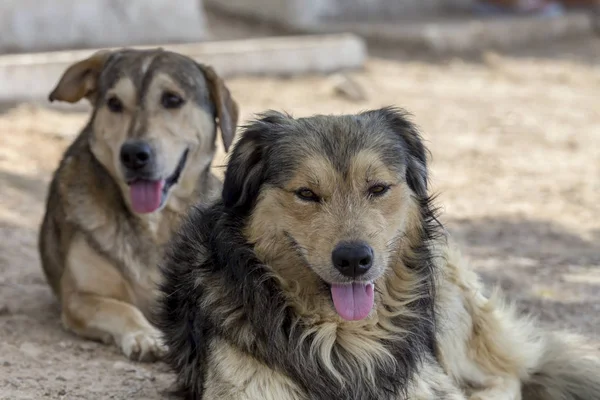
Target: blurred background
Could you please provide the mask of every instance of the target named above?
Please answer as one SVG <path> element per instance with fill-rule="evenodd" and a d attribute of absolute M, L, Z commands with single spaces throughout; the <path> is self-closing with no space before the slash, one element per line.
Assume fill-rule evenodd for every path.
<path fill-rule="evenodd" d="M 550 327 L 572 329 L 600 341 L 600 48 L 597 0 L 203 0 L 2 0 L 0 10 L 0 399 L 159 399 L 170 378 L 164 366 L 125 363 L 117 349 L 76 339 L 61 329 L 56 304 L 40 270 L 36 240 L 49 180 L 62 154 L 88 119 L 88 105 L 49 105 L 45 98 L 68 64 L 85 57 L 97 48 L 145 45 L 170 47 L 216 67 L 241 107 L 242 121 L 265 109 L 285 110 L 298 117 L 319 113 L 348 113 L 386 105 L 405 107 L 422 129 L 432 154 L 432 186 L 443 212 L 441 219 L 486 282 L 500 285 L 522 310 L 535 312 Z M 214 164 L 223 164 L 222 150 Z"/>

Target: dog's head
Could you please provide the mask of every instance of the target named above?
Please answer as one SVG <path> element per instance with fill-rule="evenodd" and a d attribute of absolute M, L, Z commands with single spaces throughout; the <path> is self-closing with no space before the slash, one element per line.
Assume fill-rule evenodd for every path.
<path fill-rule="evenodd" d="M 356 115 L 338 116 L 320 116 L 298 119 L 274 112 L 268 113 L 247 127 L 232 153 L 226 174 L 222 198 L 226 207 L 247 218 L 246 235 L 249 242 L 254 243 L 257 254 L 284 279 L 305 288 L 313 287 L 311 295 L 331 297 L 338 314 L 345 320 L 361 320 L 371 313 L 374 302 L 374 287 L 389 271 L 405 238 L 418 230 L 420 201 L 427 198 L 426 150 L 416 129 L 399 110 L 385 108 Z"/>
<path fill-rule="evenodd" d="M 147 213 L 162 209 L 172 191 L 184 197 L 189 196 L 196 186 L 200 173 L 210 166 L 215 149 L 217 119 L 226 151 L 233 141 L 238 117 L 238 107 L 225 85 L 212 68 L 198 64 L 188 57 L 160 49 L 148 50 L 100 51 L 68 68 L 49 97 L 50 101 L 58 100 L 74 103 L 86 97 L 94 107 L 90 124 L 92 152 L 117 181 L 134 212 Z"/>

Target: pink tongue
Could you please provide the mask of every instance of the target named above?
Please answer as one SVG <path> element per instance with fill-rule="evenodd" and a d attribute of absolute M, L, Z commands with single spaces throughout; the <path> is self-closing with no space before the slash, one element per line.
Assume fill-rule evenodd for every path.
<path fill-rule="evenodd" d="M 358 283 L 354 283 L 345 285 L 339 284 L 333 284 L 331 287 L 332 298 L 337 312 L 343 319 L 351 321 L 363 319 L 367 317 L 373 307 L 374 301 L 374 285 L 371 283 Z"/>
<path fill-rule="evenodd" d="M 142 180 L 131 183 L 130 187 L 130 197 L 133 210 L 137 213 L 150 213 L 156 210 L 160 207 L 162 198 L 162 191 L 164 184 L 164 180 L 156 181 L 147 181 Z"/>

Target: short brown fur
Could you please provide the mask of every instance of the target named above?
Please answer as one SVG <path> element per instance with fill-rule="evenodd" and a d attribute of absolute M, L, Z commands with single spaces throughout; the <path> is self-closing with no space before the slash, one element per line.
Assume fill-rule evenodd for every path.
<path fill-rule="evenodd" d="M 89 122 L 66 152 L 54 176 L 49 190 L 46 212 L 40 233 L 39 248 L 44 271 L 62 306 L 62 320 L 67 329 L 87 338 L 116 343 L 129 358 L 144 360 L 156 359 L 164 351 L 156 331 L 147 318 L 155 297 L 158 277 L 157 264 L 162 254 L 162 249 L 188 208 L 194 204 L 211 200 L 218 195 L 222 183 L 209 171 L 216 146 L 217 124 L 219 126 L 226 151 L 233 141 L 239 110 L 224 83 L 211 67 L 198 64 L 186 57 L 160 49 L 141 51 L 124 49 L 115 51 L 100 51 L 68 68 L 48 99 L 73 103 L 85 98 L 92 104 L 93 110 Z M 152 213 L 140 213 L 133 211 L 129 190 L 128 173 L 120 156 L 123 145 L 132 141 L 146 143 L 152 150 L 153 158 L 148 170 L 153 179 L 165 181 L 174 175 L 174 182 L 161 196 L 161 206 Z M 175 109 L 164 106 L 165 92 L 183 101 Z"/>

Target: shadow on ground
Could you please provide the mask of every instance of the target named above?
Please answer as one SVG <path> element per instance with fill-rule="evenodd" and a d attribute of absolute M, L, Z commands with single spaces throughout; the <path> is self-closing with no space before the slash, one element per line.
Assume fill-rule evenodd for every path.
<path fill-rule="evenodd" d="M 478 220 L 450 220 L 447 226 L 453 236 L 459 243 L 463 252 L 488 286 L 499 286 L 511 301 L 515 301 L 519 310 L 536 315 L 551 328 L 570 329 L 600 339 L 598 328 L 600 321 L 600 249 L 595 242 L 599 235 L 597 231 L 593 232 L 593 240 L 588 240 L 554 223 L 547 221 L 507 218 L 485 218 Z"/>
<path fill-rule="evenodd" d="M 473 249 L 477 252 L 482 252 L 493 257 L 522 257 L 535 259 L 542 263 L 546 262 L 552 265 L 560 266 L 572 264 L 600 266 L 600 249 L 597 244 L 565 229 L 553 222 L 512 218 L 486 218 L 477 220 L 465 219 L 449 221 L 448 226 L 452 234 L 464 243 L 468 248 Z M 600 231 L 595 231 L 594 236 L 600 238 Z"/>
<path fill-rule="evenodd" d="M 33 177 L 15 173 L 5 170 L 0 170 L 0 182 L 3 188 L 9 186 L 22 193 L 37 199 L 42 199 L 45 197 L 47 189 L 48 181 L 42 177 Z"/>

